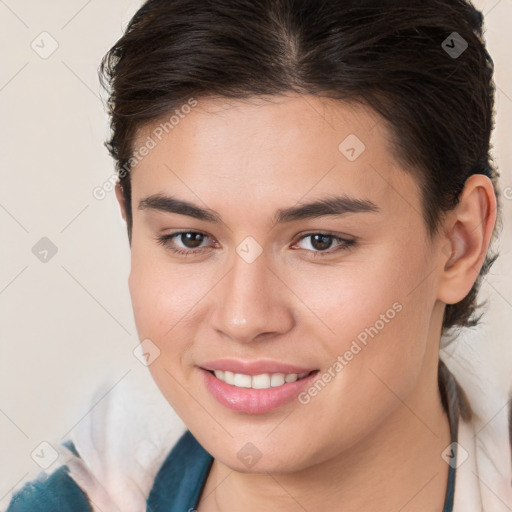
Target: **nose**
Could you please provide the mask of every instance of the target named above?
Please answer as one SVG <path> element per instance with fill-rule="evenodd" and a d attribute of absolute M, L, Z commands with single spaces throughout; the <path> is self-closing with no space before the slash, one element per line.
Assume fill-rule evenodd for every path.
<path fill-rule="evenodd" d="M 270 268 L 264 254 L 262 254 L 250 264 L 236 254 L 231 270 L 221 282 L 215 310 L 211 318 L 213 328 L 232 340 L 243 343 L 266 339 L 288 332 L 294 326 L 294 319 L 291 301 L 292 293 L 278 277 L 276 271 Z"/>

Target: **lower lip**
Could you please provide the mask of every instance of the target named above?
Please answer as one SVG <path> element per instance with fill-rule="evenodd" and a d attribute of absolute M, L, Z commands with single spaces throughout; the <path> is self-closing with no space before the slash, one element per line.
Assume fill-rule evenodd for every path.
<path fill-rule="evenodd" d="M 294 382 L 284 384 L 280 386 L 263 389 L 257 389 L 237 387 L 226 383 L 216 377 L 209 371 L 200 368 L 205 382 L 206 387 L 216 400 L 221 404 L 234 411 L 252 414 L 261 414 L 269 412 L 278 408 L 288 403 L 297 398 L 300 393 L 311 384 L 318 372 L 318 370 L 305 377 Z"/>

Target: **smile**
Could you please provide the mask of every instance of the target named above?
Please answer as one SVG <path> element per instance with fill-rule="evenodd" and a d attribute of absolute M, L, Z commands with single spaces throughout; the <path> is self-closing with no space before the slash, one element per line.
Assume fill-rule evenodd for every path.
<path fill-rule="evenodd" d="M 262 369 L 247 368 L 248 373 L 235 372 L 230 370 L 211 369 L 197 368 L 202 378 L 205 388 L 212 398 L 224 407 L 238 413 L 255 414 L 265 414 L 295 402 L 299 404 L 298 395 L 316 379 L 319 371 L 315 370 L 297 373 L 290 370 L 299 368 L 289 368 L 287 373 L 279 372 L 260 373 Z M 235 365 L 233 362 L 232 369 Z"/>
<path fill-rule="evenodd" d="M 265 373 L 253 376 L 245 374 L 232 372 L 230 371 L 216 370 L 212 372 L 216 378 L 232 386 L 241 388 L 266 389 L 273 387 L 278 387 L 282 386 L 286 383 L 292 383 L 305 377 L 312 372 L 304 372 L 299 374 L 295 373 L 283 374 L 285 373 Z"/>

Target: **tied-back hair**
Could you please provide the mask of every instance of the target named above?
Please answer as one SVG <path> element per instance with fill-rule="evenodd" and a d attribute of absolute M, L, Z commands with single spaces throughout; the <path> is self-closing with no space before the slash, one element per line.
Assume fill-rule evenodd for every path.
<path fill-rule="evenodd" d="M 438 368 L 438 384 L 441 396 L 441 400 L 444 410 L 448 415 L 451 410 L 458 418 L 459 416 L 465 421 L 469 421 L 472 419 L 473 413 L 470 403 L 465 392 L 456 379 L 441 359 L 439 359 Z"/>

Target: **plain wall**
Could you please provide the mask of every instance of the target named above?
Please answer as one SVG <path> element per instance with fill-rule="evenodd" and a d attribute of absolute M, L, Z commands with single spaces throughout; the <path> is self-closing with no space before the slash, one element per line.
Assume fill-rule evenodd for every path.
<path fill-rule="evenodd" d="M 113 192 L 101 201 L 93 197 L 92 190 L 107 181 L 114 173 L 114 165 L 103 145 L 108 135 L 107 117 L 100 98 L 97 70 L 101 58 L 118 38 L 141 2 L 121 0 L 97 1 L 59 1 L 9 0 L 0 3 L 0 112 L 1 126 L 0 151 L 1 172 L 0 205 L 1 247 L 0 279 L 1 343 L 0 372 L 0 508 L 13 487 L 37 466 L 29 455 L 42 440 L 62 436 L 87 414 L 83 400 L 104 377 L 114 382 L 128 373 L 148 372 L 131 353 L 138 343 L 127 285 L 130 257 L 126 231 Z M 495 158 L 502 176 L 501 185 L 507 196 L 503 198 L 503 233 L 499 246 L 501 255 L 484 284 L 481 296 L 489 298 L 489 309 L 484 319 L 485 335 L 471 341 L 487 363 L 486 367 L 506 386 L 510 385 L 512 309 L 512 170 L 512 153 L 509 138 L 512 133 L 512 71 L 510 67 L 512 0 L 474 2 L 486 15 L 486 42 L 495 62 L 496 101 Z M 44 263 L 33 253 L 33 248 L 45 236 L 58 251 Z M 54 39 L 59 44 L 56 52 L 44 59 L 32 47 L 43 53 L 51 50 Z"/>

